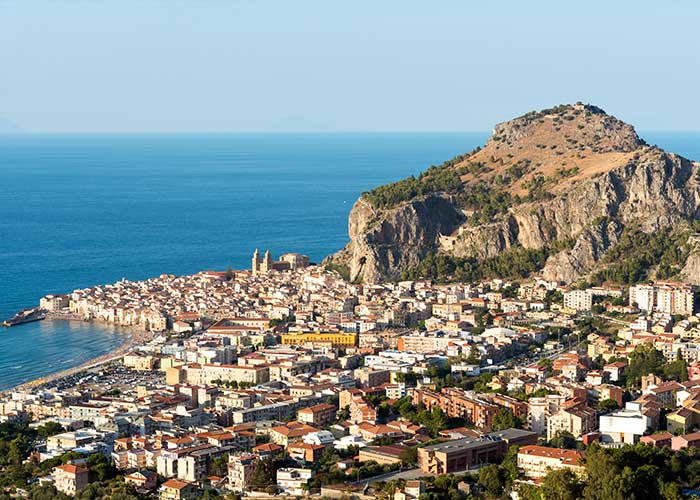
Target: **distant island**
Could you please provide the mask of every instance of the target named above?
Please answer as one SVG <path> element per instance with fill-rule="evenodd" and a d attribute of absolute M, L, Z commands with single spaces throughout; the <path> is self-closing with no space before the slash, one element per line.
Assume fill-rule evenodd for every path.
<path fill-rule="evenodd" d="M 599 284 L 607 280 L 631 284 L 651 278 L 677 278 L 700 283 L 700 257 L 693 234 L 698 227 L 697 217 L 700 212 L 700 176 L 698 163 L 649 145 L 639 138 L 633 127 L 591 105 L 576 103 L 529 113 L 496 126 L 485 146 L 430 168 L 419 175 L 363 192 L 349 215 L 349 244 L 325 262 L 353 282 L 425 278 L 443 281 L 472 280 L 491 277 L 522 278 L 537 273 L 548 279 Z"/>

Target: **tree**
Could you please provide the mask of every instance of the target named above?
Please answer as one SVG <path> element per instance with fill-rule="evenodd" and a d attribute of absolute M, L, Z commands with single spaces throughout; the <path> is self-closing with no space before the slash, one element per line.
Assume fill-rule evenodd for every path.
<path fill-rule="evenodd" d="M 229 458 L 228 454 L 223 454 L 222 456 L 212 459 L 211 466 L 211 471 L 210 471 L 212 475 L 220 476 L 224 476 L 227 474 L 228 466 L 228 458 Z"/>
<path fill-rule="evenodd" d="M 676 360 L 663 366 L 663 374 L 665 379 L 683 382 L 688 380 L 688 374 L 686 361 L 683 358 L 681 349 L 679 348 L 676 355 Z"/>
<path fill-rule="evenodd" d="M 680 486 L 677 482 L 672 482 L 664 483 L 662 482 L 660 486 L 660 490 L 664 500 L 683 500 L 684 496 L 682 493 L 682 490 Z"/>
<path fill-rule="evenodd" d="M 31 500 L 69 500 L 70 497 L 60 492 L 52 485 L 48 484 L 38 485 L 33 486 L 29 492 L 28 498 Z"/>
<path fill-rule="evenodd" d="M 631 470 L 628 466 L 626 471 L 613 461 L 610 455 L 602 448 L 595 444 L 587 449 L 586 464 L 588 478 L 583 497 L 586 500 L 627 500 L 632 498 L 632 483 Z"/>
<path fill-rule="evenodd" d="M 349 406 L 346 406 L 342 408 L 336 413 L 336 417 L 335 419 L 336 423 L 339 423 L 349 419 L 350 415 L 350 411 Z"/>
<path fill-rule="evenodd" d="M 493 464 L 482 467 L 479 471 L 478 476 L 478 481 L 491 496 L 499 496 L 503 491 L 505 485 L 498 466 Z"/>
<path fill-rule="evenodd" d="M 400 453 L 399 457 L 403 466 L 412 466 L 417 464 L 417 447 L 413 446 L 404 450 Z"/>
<path fill-rule="evenodd" d="M 65 430 L 62 425 L 57 422 L 50 421 L 42 425 L 37 428 L 37 432 L 39 437 L 45 439 L 51 436 L 61 433 Z"/>
<path fill-rule="evenodd" d="M 271 457 L 256 461 L 251 481 L 251 487 L 258 489 L 262 489 L 268 486 L 275 484 L 276 480 L 276 464 Z"/>
<path fill-rule="evenodd" d="M 637 385 L 643 376 L 650 374 L 661 375 L 666 361 L 661 351 L 655 349 L 653 345 L 647 344 L 639 344 L 629 356 L 629 365 L 626 372 L 627 378 L 627 386 Z"/>
<path fill-rule="evenodd" d="M 467 356 L 466 362 L 470 364 L 480 364 L 481 362 L 481 356 L 479 351 L 475 344 L 472 344 L 470 348 L 470 352 L 468 358 Z"/>
<path fill-rule="evenodd" d="M 571 470 L 567 469 L 558 469 L 548 473 L 543 480 L 541 488 L 542 496 L 547 500 L 577 500 L 581 495 L 583 491 L 583 484 Z"/>
<path fill-rule="evenodd" d="M 96 481 L 105 481 L 114 478 L 117 474 L 117 470 L 111 461 L 101 454 L 93 454 L 88 457 L 87 464 L 90 470 L 90 474 Z"/>
<path fill-rule="evenodd" d="M 553 447 L 567 449 L 576 449 L 577 445 L 577 442 L 574 436 L 570 432 L 566 431 L 557 431 L 554 437 L 549 441 L 548 446 Z"/>
<path fill-rule="evenodd" d="M 517 462 L 518 446 L 513 445 L 509 447 L 503 460 L 500 465 L 500 469 L 501 471 L 507 486 L 511 486 L 512 482 L 518 479 L 519 473 Z"/>
<path fill-rule="evenodd" d="M 28 453 L 29 443 L 29 439 L 24 435 L 20 434 L 10 441 L 8 455 L 8 459 L 10 463 L 18 467 L 24 459 Z"/>
<path fill-rule="evenodd" d="M 513 414 L 511 411 L 505 408 L 500 408 L 494 416 L 491 427 L 493 431 L 497 431 L 506 429 L 511 428 L 522 428 L 523 423 L 521 419 Z"/>
<path fill-rule="evenodd" d="M 598 407 L 603 411 L 607 413 L 608 413 L 615 410 L 619 408 L 618 403 L 614 400 L 610 399 L 606 399 L 601 401 L 600 401 Z"/>
<path fill-rule="evenodd" d="M 518 495 L 521 500 L 543 500 L 540 489 L 533 485 L 526 483 L 522 483 L 518 485 L 517 490 Z"/>
<path fill-rule="evenodd" d="M 436 406 L 430 412 L 424 411 L 419 412 L 418 417 L 419 422 L 426 427 L 431 437 L 436 438 L 439 434 L 439 432 L 445 428 L 447 419 L 442 409 Z"/>
<path fill-rule="evenodd" d="M 552 375 L 554 371 L 553 368 L 553 364 L 551 359 L 547 358 L 542 358 L 536 363 L 540 367 L 545 368 L 546 372 L 547 377 L 548 376 Z"/>
<path fill-rule="evenodd" d="M 205 490 L 203 494 L 200 498 L 203 500 L 221 500 L 222 498 L 215 489 L 209 488 Z"/>

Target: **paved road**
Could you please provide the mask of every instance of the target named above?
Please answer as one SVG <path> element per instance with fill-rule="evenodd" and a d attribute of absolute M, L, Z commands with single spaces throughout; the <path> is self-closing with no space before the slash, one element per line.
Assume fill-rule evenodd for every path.
<path fill-rule="evenodd" d="M 387 481 L 397 479 L 401 479 L 410 480 L 429 475 L 424 473 L 418 468 L 413 468 L 411 469 L 406 469 L 398 471 L 394 471 L 389 473 L 367 478 L 351 483 L 353 485 L 363 485 L 368 482 L 371 484 L 381 481 Z"/>
<path fill-rule="evenodd" d="M 436 476 L 436 474 L 430 474 L 422 472 L 419 468 L 412 468 L 380 475 L 358 481 L 352 483 L 353 486 L 363 485 L 368 482 L 371 484 L 381 481 L 387 482 L 391 480 L 405 479 L 406 480 L 412 480 L 428 476 Z M 478 474 L 480 468 L 490 464 L 481 464 L 481 466 L 475 466 L 467 470 L 452 472 L 456 476 L 471 474 Z"/>

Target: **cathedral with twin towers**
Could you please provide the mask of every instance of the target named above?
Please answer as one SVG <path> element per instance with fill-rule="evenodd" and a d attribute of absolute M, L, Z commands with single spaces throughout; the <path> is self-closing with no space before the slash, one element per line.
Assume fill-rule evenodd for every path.
<path fill-rule="evenodd" d="M 252 258 L 252 272 L 253 276 L 263 275 L 273 270 L 280 271 L 301 269 L 309 266 L 309 257 L 298 253 L 289 253 L 281 255 L 278 261 L 274 261 L 269 250 L 266 250 L 264 255 L 261 259 L 259 249 L 256 249 Z"/>

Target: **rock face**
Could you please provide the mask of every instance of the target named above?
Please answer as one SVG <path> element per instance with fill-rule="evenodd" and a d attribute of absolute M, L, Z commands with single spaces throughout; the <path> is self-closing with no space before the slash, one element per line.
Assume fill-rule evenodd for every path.
<path fill-rule="evenodd" d="M 372 193 L 364 194 L 354 205 L 349 218 L 350 241 L 344 249 L 328 258 L 329 262 L 348 265 L 352 279 L 370 282 L 383 278 L 397 279 L 405 268 L 416 265 L 428 252 L 442 252 L 457 257 L 484 259 L 496 256 L 513 246 L 540 250 L 565 240 L 571 243 L 566 248 L 550 255 L 541 273 L 547 278 L 570 282 L 593 270 L 607 250 L 614 246 L 626 225 L 635 224 L 647 233 L 686 223 L 700 215 L 700 164 L 645 144 L 630 126 L 594 107 L 577 104 L 528 114 L 497 126 L 485 147 L 443 167 L 459 173 L 461 184 L 456 190 L 427 192 L 387 206 L 373 201 Z M 484 209 L 477 203 L 464 203 L 465 195 L 485 187 L 492 193 L 497 191 L 512 200 L 505 209 L 477 220 L 475 215 Z M 700 255 L 699 251 L 692 253 L 682 274 L 692 280 L 700 280 Z"/>
<path fill-rule="evenodd" d="M 441 194 L 435 194 L 416 199 L 389 210 L 378 211 L 365 199 L 361 197 L 352 208 L 349 218 L 349 231 L 351 242 L 334 259 L 348 266 L 352 280 L 360 278 L 368 282 L 376 281 L 388 275 L 398 275 L 400 269 L 416 265 L 425 254 L 427 249 L 433 247 L 440 234 L 451 234 L 464 220 L 464 216 L 448 197 Z"/>

